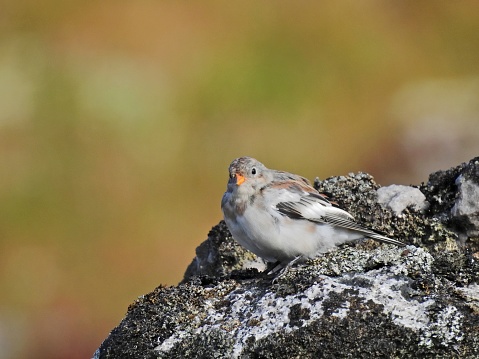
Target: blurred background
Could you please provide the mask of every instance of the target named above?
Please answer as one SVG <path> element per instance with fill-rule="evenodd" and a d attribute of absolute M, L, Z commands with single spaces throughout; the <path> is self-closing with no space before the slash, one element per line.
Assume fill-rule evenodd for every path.
<path fill-rule="evenodd" d="M 221 219 L 220 200 L 227 182 L 227 167 L 234 157 L 252 155 L 272 168 L 295 172 L 312 179 L 366 170 L 381 184 L 421 184 L 435 170 L 446 169 L 479 155 L 479 2 L 473 0 L 424 2 L 406 1 L 285 2 L 244 2 L 66 1 L 23 1 L 4 1 L 0 6 L 0 358 L 88 358 L 123 317 L 130 302 L 161 284 L 176 285 L 210 228 Z"/>

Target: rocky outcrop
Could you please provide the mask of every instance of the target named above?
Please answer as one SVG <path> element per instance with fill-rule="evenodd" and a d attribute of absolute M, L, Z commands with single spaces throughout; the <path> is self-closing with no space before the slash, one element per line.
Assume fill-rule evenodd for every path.
<path fill-rule="evenodd" d="M 213 228 L 205 241 L 197 249 L 196 257 L 187 269 L 183 281 L 176 287 L 160 287 L 136 300 L 128 309 L 126 317 L 110 334 L 95 354 L 95 358 L 427 358 L 479 358 L 479 157 L 452 169 L 431 174 L 428 183 L 418 186 L 392 186 L 380 188 L 370 175 L 361 173 L 315 181 L 315 186 L 354 215 L 359 222 L 407 244 L 405 248 L 379 244 L 370 240 L 349 244 L 292 269 L 273 284 L 270 278 L 260 273 L 265 267 L 264 262 L 235 243 L 223 222 Z"/>

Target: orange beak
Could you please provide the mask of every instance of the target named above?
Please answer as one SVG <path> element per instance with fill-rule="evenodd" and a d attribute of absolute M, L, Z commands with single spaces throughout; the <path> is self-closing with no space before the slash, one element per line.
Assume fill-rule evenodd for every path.
<path fill-rule="evenodd" d="M 245 177 L 239 174 L 235 174 L 236 178 L 236 183 L 238 186 L 242 184 L 245 180 Z"/>

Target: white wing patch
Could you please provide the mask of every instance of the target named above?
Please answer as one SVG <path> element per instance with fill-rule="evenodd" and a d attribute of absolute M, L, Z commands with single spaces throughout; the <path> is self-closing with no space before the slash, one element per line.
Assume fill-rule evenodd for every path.
<path fill-rule="evenodd" d="M 327 218 L 335 218 L 342 219 L 343 222 L 350 221 L 354 221 L 354 217 L 347 212 L 339 208 L 333 207 L 329 201 L 318 196 L 308 195 L 306 196 L 302 196 L 299 201 L 282 202 L 278 203 L 275 207 L 281 214 L 286 215 L 292 218 L 301 219 L 305 219 L 317 222 L 327 222 Z"/>

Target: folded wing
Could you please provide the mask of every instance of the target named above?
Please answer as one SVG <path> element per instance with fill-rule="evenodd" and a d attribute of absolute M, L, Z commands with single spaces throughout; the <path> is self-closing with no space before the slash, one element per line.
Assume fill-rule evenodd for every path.
<path fill-rule="evenodd" d="M 403 243 L 379 234 L 363 227 L 355 221 L 354 217 L 347 212 L 339 208 L 334 207 L 329 201 L 318 193 L 309 192 L 302 195 L 298 201 L 292 201 L 280 202 L 275 205 L 278 212 L 293 219 L 300 220 L 306 220 L 320 224 L 322 223 L 351 230 L 359 233 L 367 237 L 383 242 L 400 246 L 404 246 Z"/>

